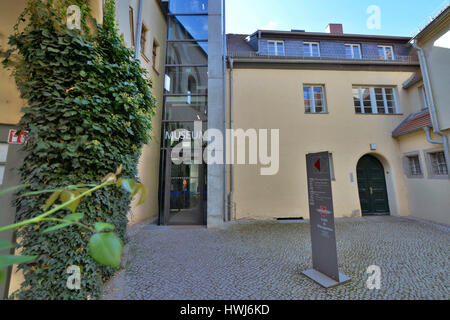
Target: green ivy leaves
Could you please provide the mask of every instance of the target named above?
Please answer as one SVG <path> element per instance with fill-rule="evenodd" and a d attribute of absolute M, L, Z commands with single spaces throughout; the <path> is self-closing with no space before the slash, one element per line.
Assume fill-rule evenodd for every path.
<path fill-rule="evenodd" d="M 118 265 L 117 258 L 107 262 L 94 249 L 95 261 L 88 247 L 92 235 L 94 244 L 106 236 L 104 251 L 112 251 L 108 247 L 114 237 L 102 235 L 113 232 L 122 242 L 126 240 L 127 213 L 130 208 L 130 196 L 135 196 L 140 204 L 146 199 L 147 192 L 141 184 L 130 182 L 137 178 L 137 165 L 143 144 L 150 143 L 151 118 L 155 114 L 156 102 L 151 92 L 151 82 L 146 72 L 124 44 L 116 27 L 114 0 L 105 0 L 103 25 L 93 23 L 83 24 L 82 31 L 70 31 L 65 26 L 65 15 L 68 4 L 75 4 L 82 8 L 83 21 L 90 19 L 88 0 L 27 0 L 27 6 L 20 20 L 20 26 L 15 29 L 9 40 L 11 49 L 4 55 L 5 65 L 11 68 L 21 95 L 27 103 L 19 125 L 21 129 L 29 131 L 29 139 L 24 147 L 27 155 L 21 170 L 22 183 L 28 184 L 24 188 L 28 195 L 16 197 L 18 222 L 35 218 L 39 211 L 47 212 L 61 207 L 66 199 L 72 202 L 69 206 L 45 218 L 39 225 L 27 226 L 17 230 L 19 238 L 23 239 L 20 247 L 24 255 L 40 254 L 39 259 L 21 267 L 25 273 L 25 280 L 18 294 L 19 299 L 84 299 L 88 296 L 97 297 L 101 290 L 101 280 L 110 277 L 114 271 L 109 265 Z M 80 291 L 70 291 L 60 279 L 61 271 L 66 269 L 68 264 L 76 264 L 83 268 L 83 285 Z M 96 186 L 99 180 L 120 164 L 124 165 L 122 177 L 125 181 L 113 175 L 108 186 L 86 197 L 82 186 L 67 186 L 76 183 L 88 184 L 86 190 Z M 70 215 L 84 213 L 84 217 Z"/>

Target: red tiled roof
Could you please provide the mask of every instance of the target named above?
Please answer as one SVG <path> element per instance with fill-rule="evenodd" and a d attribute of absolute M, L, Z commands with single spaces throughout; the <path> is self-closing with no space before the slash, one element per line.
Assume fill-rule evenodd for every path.
<path fill-rule="evenodd" d="M 392 133 L 393 137 L 397 137 L 408 133 L 416 131 L 427 126 L 431 126 L 431 119 L 430 114 L 428 108 L 418 113 L 412 114 L 405 119 Z"/>

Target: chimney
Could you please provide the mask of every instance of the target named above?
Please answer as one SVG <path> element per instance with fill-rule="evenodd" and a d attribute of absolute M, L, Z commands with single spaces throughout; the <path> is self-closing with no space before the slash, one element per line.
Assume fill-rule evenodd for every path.
<path fill-rule="evenodd" d="M 343 25 L 341 24 L 329 24 L 326 29 L 325 31 L 326 33 L 335 34 L 343 34 Z"/>

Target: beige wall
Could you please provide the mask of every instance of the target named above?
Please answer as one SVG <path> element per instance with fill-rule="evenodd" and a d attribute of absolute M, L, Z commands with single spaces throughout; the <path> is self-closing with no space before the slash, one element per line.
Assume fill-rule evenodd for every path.
<path fill-rule="evenodd" d="M 139 177 L 148 190 L 149 196 L 146 202 L 140 206 L 136 206 L 134 201 L 132 209 L 129 215 L 130 224 L 134 224 L 149 219 L 156 219 L 158 215 L 158 193 L 161 133 L 161 126 L 163 99 L 164 69 L 166 47 L 167 27 L 165 16 L 160 8 L 157 0 L 143 1 L 143 23 L 148 30 L 145 51 L 146 58 L 140 55 L 140 59 L 143 67 L 149 71 L 149 75 L 153 82 L 153 87 L 152 91 L 157 100 L 157 105 L 156 114 L 152 121 L 153 127 L 151 134 L 152 139 L 149 145 L 144 146 L 139 164 Z M 129 13 L 129 7 L 132 6 L 134 13 L 134 30 L 137 31 L 138 11 L 138 0 L 120 0 L 116 1 L 117 7 L 117 18 L 120 31 L 123 35 L 127 46 L 132 48 Z M 156 40 L 159 46 L 157 57 L 156 70 L 153 66 L 152 55 L 153 41 Z"/>
<path fill-rule="evenodd" d="M 17 88 L 13 77 L 11 77 L 11 71 L 0 66 L 0 123 L 5 124 L 17 124 L 22 116 L 21 109 L 24 105 L 25 101 L 20 98 L 20 94 Z M 4 0 L 0 2 L 0 47 L 3 52 L 9 49 L 8 42 L 9 35 L 13 32 L 13 27 L 16 23 L 19 15 L 25 9 L 26 0 Z"/>
<path fill-rule="evenodd" d="M 433 97 L 438 115 L 438 118 L 440 129 L 450 129 L 450 92 L 449 88 L 450 78 L 450 14 L 448 14 L 446 18 L 428 32 L 426 36 L 418 44 L 422 46 L 429 71 Z"/>
<path fill-rule="evenodd" d="M 415 113 L 419 112 L 425 108 L 424 104 L 423 99 L 421 95 L 421 88 L 423 85 L 423 81 L 419 81 L 419 82 L 415 84 L 406 90 L 403 103 L 409 106 L 410 110 L 411 113 Z M 405 113 L 405 117 L 409 115 L 410 114 Z"/>
<path fill-rule="evenodd" d="M 352 85 L 397 85 L 399 96 L 399 110 L 408 115 L 411 110 L 401 84 L 411 76 L 413 72 L 336 71 L 302 70 L 234 69 L 234 128 L 280 129 L 280 170 L 276 176 L 260 176 L 258 166 L 242 165 L 235 165 L 234 201 L 237 219 L 254 218 L 309 217 L 307 193 L 305 154 L 329 150 L 333 155 L 336 181 L 333 182 L 334 207 L 336 217 L 361 216 L 361 211 L 356 176 L 357 161 L 365 154 L 371 153 L 370 144 L 375 142 L 379 148 L 373 154 L 381 160 L 385 169 L 391 215 L 409 215 L 409 208 L 398 143 L 391 136 L 392 131 L 403 119 L 404 115 L 355 115 L 352 96 Z M 302 89 L 303 84 L 324 84 L 329 114 L 305 114 Z M 349 178 L 353 174 L 353 183 Z"/>
<path fill-rule="evenodd" d="M 398 138 L 401 154 L 403 155 L 407 153 L 418 152 L 421 164 L 422 171 L 424 174 L 423 178 L 405 178 L 410 205 L 411 215 L 415 217 L 429 220 L 450 225 L 450 181 L 448 177 L 440 178 L 431 178 L 428 172 L 429 168 L 426 158 L 426 151 L 433 149 L 438 150 L 442 150 L 442 146 L 428 143 L 424 131 L 407 134 Z M 447 130 L 446 134 L 450 137 L 450 130 Z"/>

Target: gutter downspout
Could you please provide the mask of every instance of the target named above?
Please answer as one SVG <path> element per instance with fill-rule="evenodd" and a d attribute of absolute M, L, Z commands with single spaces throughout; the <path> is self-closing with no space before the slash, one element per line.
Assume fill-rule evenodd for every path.
<path fill-rule="evenodd" d="M 431 117 L 434 132 L 442 137 L 441 141 L 432 139 L 430 129 L 429 127 L 425 127 L 424 129 L 427 135 L 427 142 L 434 144 L 439 144 L 443 145 L 446 163 L 448 169 L 450 169 L 450 156 L 448 140 L 446 134 L 441 131 L 439 127 L 438 119 L 433 96 L 432 93 L 431 84 L 429 76 L 428 69 L 426 62 L 425 56 L 422 48 L 417 45 L 417 40 L 412 41 L 412 45 L 418 52 L 426 93 L 428 99 L 429 109 Z M 449 177 L 450 179 L 450 172 Z"/>
<path fill-rule="evenodd" d="M 228 191 L 228 182 L 227 161 L 226 163 L 227 155 L 227 147 L 226 149 L 227 141 L 227 134 L 226 136 L 227 122 L 227 87 L 226 79 L 227 73 L 227 48 L 226 29 L 225 4 L 225 0 L 222 0 L 222 16 L 223 50 L 223 94 L 224 116 L 224 144 L 225 148 L 224 157 L 224 199 L 225 209 L 224 218 L 226 222 L 232 221 L 231 220 L 228 215 L 229 206 Z"/>
<path fill-rule="evenodd" d="M 234 181 L 234 168 L 233 164 L 234 156 L 234 142 L 233 144 L 234 139 L 231 133 L 229 138 L 230 140 L 230 151 L 232 158 L 230 157 L 230 183 L 229 206 L 229 216 L 230 222 L 233 218 L 233 203 Z M 233 58 L 229 58 L 230 72 L 229 80 L 230 82 L 229 86 L 230 96 L 229 101 L 230 99 L 230 132 L 232 132 L 234 125 L 233 101 L 233 62 L 234 64 Z"/>
<path fill-rule="evenodd" d="M 135 51 L 135 60 L 138 60 L 139 58 L 140 46 L 140 42 L 142 27 L 142 14 L 143 0 L 139 0 L 139 7 L 138 20 L 137 33 L 135 41 L 136 42 Z"/>

